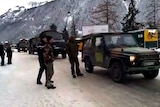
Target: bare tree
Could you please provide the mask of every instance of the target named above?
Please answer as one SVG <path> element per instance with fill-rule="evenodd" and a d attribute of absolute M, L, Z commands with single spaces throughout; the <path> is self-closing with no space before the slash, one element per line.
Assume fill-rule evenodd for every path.
<path fill-rule="evenodd" d="M 147 16 L 146 14 L 147 24 L 150 25 L 148 26 L 152 28 L 156 28 L 160 25 L 160 21 L 159 23 L 160 19 L 159 21 L 160 17 L 160 16 L 158 16 L 159 11 L 160 13 L 159 9 L 160 11 L 160 5 L 159 0 L 148 0 L 147 5 L 147 10 L 146 8 Z"/>
<path fill-rule="evenodd" d="M 109 25 L 109 29 L 114 31 L 118 29 L 118 21 L 119 15 L 118 17 L 116 9 L 117 7 L 117 0 L 104 0 L 103 2 L 99 4 L 96 8 L 91 11 L 90 20 L 92 23 L 97 25 L 100 24 L 107 24 Z"/>

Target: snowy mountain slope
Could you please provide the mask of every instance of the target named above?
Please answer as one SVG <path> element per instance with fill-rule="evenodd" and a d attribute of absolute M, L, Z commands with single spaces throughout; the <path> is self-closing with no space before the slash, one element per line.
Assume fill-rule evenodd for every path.
<path fill-rule="evenodd" d="M 19 40 L 21 38 L 30 38 L 38 34 L 44 30 L 49 29 L 49 26 L 53 23 L 57 25 L 59 31 L 63 30 L 66 23 L 65 20 L 68 15 L 67 13 L 70 12 L 70 17 L 74 17 L 77 30 L 81 30 L 83 25 L 91 25 L 90 21 L 89 20 L 90 15 L 90 11 L 94 8 L 100 3 L 104 1 L 102 0 L 54 0 L 54 1 L 46 2 L 45 4 L 28 9 L 27 9 L 23 7 L 17 6 L 17 9 L 13 11 L 11 10 L 8 11 L 0 17 L 0 40 L 4 40 L 15 41 Z M 117 0 L 118 5 L 117 10 L 119 14 L 120 18 L 119 21 L 121 21 L 124 15 L 127 11 L 125 6 L 121 0 Z M 70 21 L 67 25 L 69 29 L 71 25 L 71 22 Z"/>

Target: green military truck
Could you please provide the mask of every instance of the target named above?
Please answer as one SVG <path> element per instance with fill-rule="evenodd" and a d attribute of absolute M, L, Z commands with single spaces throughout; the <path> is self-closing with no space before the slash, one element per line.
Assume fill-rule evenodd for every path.
<path fill-rule="evenodd" d="M 38 42 L 39 44 L 40 40 L 38 36 L 37 36 L 30 38 L 28 42 L 28 48 L 29 54 L 35 54 L 33 53 L 37 52 Z"/>
<path fill-rule="evenodd" d="M 18 43 L 17 44 L 17 48 L 18 52 L 22 51 L 27 52 L 28 48 L 28 39 L 20 39 Z"/>
<path fill-rule="evenodd" d="M 152 79 L 156 78 L 159 72 L 160 63 L 159 60 L 159 53 L 155 52 L 154 50 L 141 47 L 138 46 L 137 42 L 134 37 L 133 33 L 125 33 L 119 32 L 121 33 L 105 33 L 91 34 L 84 37 L 83 36 L 83 41 L 82 60 L 84 62 L 86 71 L 90 73 L 92 73 L 94 69 L 94 66 L 97 66 L 105 68 L 110 72 L 111 76 L 114 81 L 119 83 L 124 82 L 125 78 L 127 74 L 143 74 L 146 79 Z"/>

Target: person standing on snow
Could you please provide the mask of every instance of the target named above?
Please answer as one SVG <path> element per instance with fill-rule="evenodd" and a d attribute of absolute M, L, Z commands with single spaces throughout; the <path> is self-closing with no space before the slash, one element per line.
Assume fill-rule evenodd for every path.
<path fill-rule="evenodd" d="M 40 39 L 40 43 L 38 45 L 37 50 L 38 56 L 39 66 L 40 64 L 39 72 L 37 78 L 37 84 L 41 85 L 42 84 L 41 79 L 43 73 L 45 70 L 45 76 L 46 74 L 46 67 L 44 63 L 44 59 L 43 55 L 44 47 L 45 43 L 47 43 L 47 38 L 42 32 L 39 37 Z"/>
<path fill-rule="evenodd" d="M 8 59 L 8 64 L 12 64 L 12 51 L 11 46 L 8 42 L 6 45 L 6 51 Z"/>
<path fill-rule="evenodd" d="M 49 89 L 55 89 L 56 87 L 51 83 L 51 79 L 54 73 L 53 63 L 54 59 L 53 50 L 52 46 L 51 46 L 54 41 L 52 37 L 47 41 L 49 42 L 45 44 L 44 47 L 43 55 L 44 59 L 44 63 L 46 67 L 46 87 Z"/>
<path fill-rule="evenodd" d="M 68 41 L 66 45 L 66 50 L 69 57 L 69 61 L 71 65 L 71 73 L 74 79 L 75 78 L 76 78 L 74 67 L 74 63 L 76 66 L 76 72 L 77 76 L 83 76 L 83 75 L 80 70 L 79 68 L 78 53 L 78 48 L 77 44 L 75 40 L 75 37 L 74 36 L 70 36 Z"/>
<path fill-rule="evenodd" d="M 1 62 L 1 66 L 4 66 L 4 62 L 5 56 L 4 47 L 2 43 L 0 43 L 0 50 Z"/>

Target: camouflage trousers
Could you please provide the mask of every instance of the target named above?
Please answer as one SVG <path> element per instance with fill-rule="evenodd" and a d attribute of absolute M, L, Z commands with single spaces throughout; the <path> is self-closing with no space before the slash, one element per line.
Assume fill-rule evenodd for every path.
<path fill-rule="evenodd" d="M 53 63 L 45 63 L 46 69 L 46 84 L 47 86 L 51 85 L 51 82 L 50 82 L 53 75 L 54 74 Z"/>

